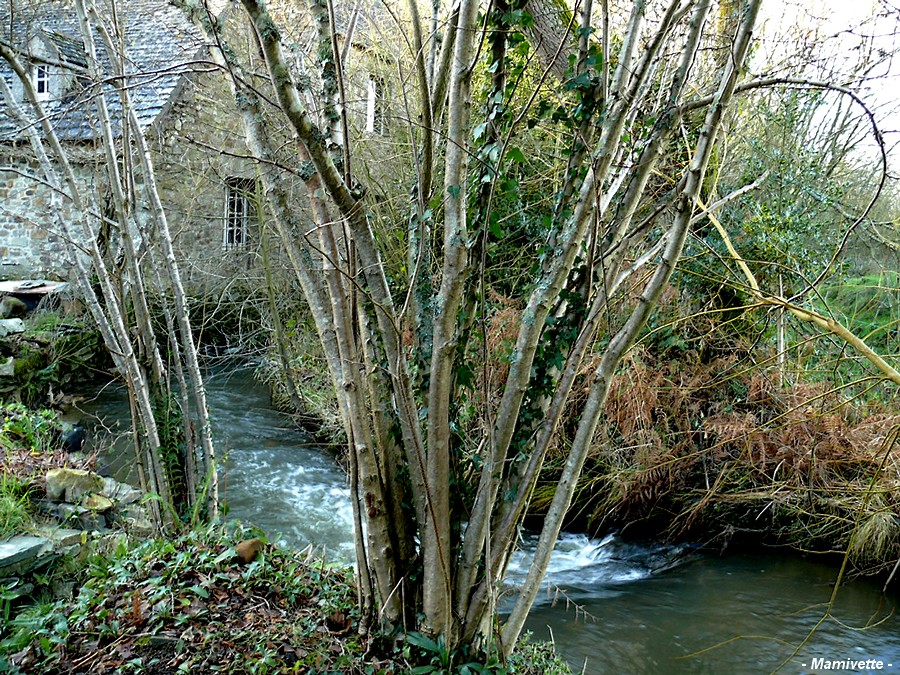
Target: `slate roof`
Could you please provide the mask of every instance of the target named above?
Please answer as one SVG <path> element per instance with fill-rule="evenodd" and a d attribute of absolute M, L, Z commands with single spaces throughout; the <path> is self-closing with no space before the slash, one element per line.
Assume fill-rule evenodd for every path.
<path fill-rule="evenodd" d="M 181 11 L 164 0 L 119 0 L 119 17 L 126 22 L 125 31 L 126 69 L 131 98 L 141 123 L 145 126 L 151 125 L 165 109 L 191 64 L 202 52 L 203 42 L 198 30 L 188 21 Z M 62 141 L 87 141 L 96 137 L 96 109 L 90 98 L 97 90 L 91 87 L 83 70 L 86 64 L 83 44 L 74 7 L 68 0 L 39 0 L 30 6 L 17 7 L 10 36 L 9 4 L 5 3 L 0 12 L 0 38 L 24 51 L 35 36 L 40 36 L 56 48 L 62 60 L 73 66 L 73 73 L 81 72 L 60 100 L 45 102 L 47 112 Z M 22 138 L 22 133 L 0 99 L 0 142 Z M 113 120 L 121 113 L 117 95 L 107 97 Z M 0 59 L 0 73 L 11 83 L 13 75 L 4 60 Z M 99 61 L 109 63 L 98 35 L 95 39 Z"/>
<path fill-rule="evenodd" d="M 75 38 L 49 30 L 42 31 L 46 37 L 56 48 L 59 52 L 62 60 L 79 68 L 86 68 L 87 64 L 83 41 L 79 38 Z"/>

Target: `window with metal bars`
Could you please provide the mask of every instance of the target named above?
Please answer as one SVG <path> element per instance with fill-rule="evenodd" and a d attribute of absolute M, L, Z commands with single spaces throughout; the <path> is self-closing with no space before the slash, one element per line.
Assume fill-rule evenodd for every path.
<path fill-rule="evenodd" d="M 255 220 L 256 179 L 237 177 L 231 177 L 226 180 L 224 236 L 223 243 L 226 249 L 243 248 L 248 242 L 250 224 Z"/>

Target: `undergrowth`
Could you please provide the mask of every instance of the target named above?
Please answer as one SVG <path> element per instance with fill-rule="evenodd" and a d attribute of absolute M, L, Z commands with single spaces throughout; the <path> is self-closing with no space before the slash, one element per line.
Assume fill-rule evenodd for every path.
<path fill-rule="evenodd" d="M 3 471 L 0 475 L 0 539 L 5 539 L 15 534 L 30 531 L 35 527 L 35 509 L 30 495 L 35 489 L 33 484 L 16 476 Z"/>
<path fill-rule="evenodd" d="M 867 572 L 887 571 L 900 556 L 900 524 L 895 515 L 900 504 L 900 452 L 894 447 L 892 431 L 900 425 L 900 413 L 877 400 L 853 400 L 846 391 L 816 381 L 783 382 L 775 367 L 752 366 L 749 352 L 737 349 L 704 362 L 696 351 L 684 350 L 674 357 L 645 349 L 635 349 L 612 384 L 600 433 L 576 494 L 572 518 L 587 529 L 596 531 L 625 526 L 649 535 L 665 534 L 672 539 L 707 540 L 739 534 L 804 550 L 850 552 L 858 568 Z M 553 494 L 553 476 L 558 474 L 562 448 L 536 491 L 535 509 L 545 508 Z"/>
<path fill-rule="evenodd" d="M 105 372 L 112 364 L 103 347 L 99 332 L 88 324 L 82 316 L 56 310 L 40 310 L 26 319 L 26 333 L 8 336 L 0 340 L 0 362 L 11 359 L 12 371 L 0 376 L 0 401 L 17 401 L 31 407 L 52 405 L 61 391 L 77 387 L 96 378 L 97 372 Z"/>
<path fill-rule="evenodd" d="M 272 346 L 268 357 L 259 368 L 258 374 L 270 389 L 273 403 L 278 409 L 290 413 L 300 426 L 315 432 L 320 441 L 341 446 L 345 439 L 336 396 L 322 349 L 315 337 L 314 329 L 292 320 L 285 321 L 285 338 L 289 343 L 290 358 L 286 370 L 285 365 L 278 355 L 276 346 Z M 298 401 L 292 400 L 292 390 L 297 394 Z"/>
<path fill-rule="evenodd" d="M 238 559 L 236 543 L 256 533 L 234 526 L 196 529 L 174 538 L 132 543 L 122 540 L 114 551 L 91 558 L 78 594 L 74 599 L 38 603 L 5 619 L 0 646 L 0 671 L 54 673 L 338 673 L 374 675 L 380 673 L 567 673 L 548 645 L 524 643 L 518 655 L 506 664 L 432 652 L 427 644 L 412 635 L 399 642 L 368 637 L 359 629 L 352 569 L 328 566 L 311 554 L 291 552 L 267 545 L 249 564 Z"/>
<path fill-rule="evenodd" d="M 123 542 L 110 555 L 93 557 L 87 570 L 87 580 L 74 600 L 35 606 L 12 619 L 2 649 L 11 672 L 173 673 L 178 672 L 213 672 L 250 673 L 322 671 L 351 672 L 352 662 L 360 656 L 360 645 L 351 634 L 354 623 L 354 595 L 348 571 L 326 567 L 307 556 L 271 548 L 247 565 L 238 564 L 234 544 L 246 534 L 240 530 L 208 530 L 195 530 L 173 539 L 152 540 L 131 546 Z"/>
<path fill-rule="evenodd" d="M 62 426 L 55 412 L 46 409 L 30 410 L 20 403 L 0 404 L 0 539 L 33 531 L 45 521 L 36 509 L 35 497 L 43 493 L 43 479 L 49 469 L 66 466 L 77 468 L 89 468 L 94 461 L 93 457 L 74 456 L 60 450 Z"/>

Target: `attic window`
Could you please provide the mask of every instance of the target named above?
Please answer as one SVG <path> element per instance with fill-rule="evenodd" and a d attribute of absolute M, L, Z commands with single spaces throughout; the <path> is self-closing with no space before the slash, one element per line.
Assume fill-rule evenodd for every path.
<path fill-rule="evenodd" d="M 33 84 L 36 95 L 39 100 L 47 100 L 50 96 L 50 70 L 48 65 L 44 64 L 37 64 L 33 70 Z"/>
<path fill-rule="evenodd" d="M 384 135 L 386 131 L 385 118 L 385 92 L 384 81 L 380 78 L 370 75 L 368 80 L 366 104 L 366 132 Z"/>
<path fill-rule="evenodd" d="M 225 216 L 223 245 L 227 249 L 241 248 L 247 245 L 250 225 L 255 219 L 255 212 L 256 182 L 253 178 L 231 177 L 226 180 Z"/>

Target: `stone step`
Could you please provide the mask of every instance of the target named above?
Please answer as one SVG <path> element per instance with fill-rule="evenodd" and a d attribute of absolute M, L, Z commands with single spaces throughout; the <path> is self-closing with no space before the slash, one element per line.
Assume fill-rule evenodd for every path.
<path fill-rule="evenodd" d="M 0 543 L 0 575 L 11 573 L 20 573 L 44 563 L 43 558 L 49 558 L 53 552 L 53 542 L 50 538 L 28 535 L 18 535 Z"/>

